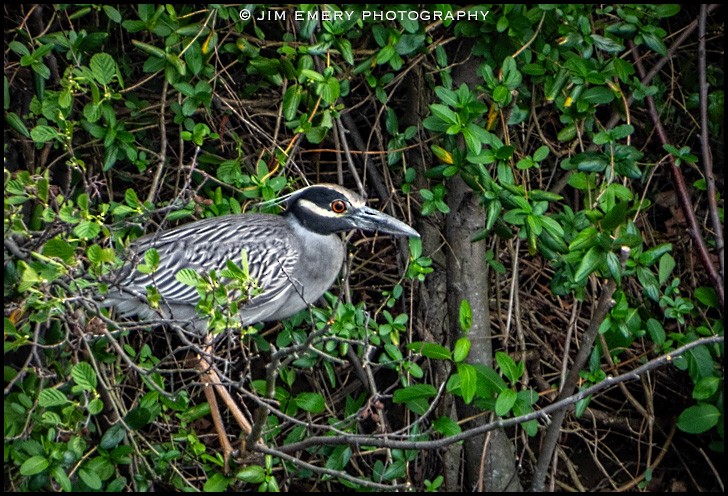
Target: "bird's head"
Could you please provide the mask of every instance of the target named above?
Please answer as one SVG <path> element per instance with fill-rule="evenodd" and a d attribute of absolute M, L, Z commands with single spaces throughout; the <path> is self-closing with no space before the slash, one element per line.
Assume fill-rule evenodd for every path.
<path fill-rule="evenodd" d="M 300 224 L 307 228 L 320 234 L 329 234 L 357 229 L 411 237 L 419 237 L 419 233 L 408 225 L 384 213 L 366 206 L 365 200 L 359 195 L 343 187 L 332 184 L 320 184 L 303 188 L 285 197 L 282 202 L 287 207 L 286 215 L 293 215 Z"/>

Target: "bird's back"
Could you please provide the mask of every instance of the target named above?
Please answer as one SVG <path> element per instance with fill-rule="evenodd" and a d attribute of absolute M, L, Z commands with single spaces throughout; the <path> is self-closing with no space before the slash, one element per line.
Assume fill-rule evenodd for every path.
<path fill-rule="evenodd" d="M 198 318 L 195 309 L 200 297 L 197 288 L 178 281 L 176 276 L 179 271 L 186 268 L 202 273 L 223 269 L 228 260 L 240 265 L 242 252 L 247 256 L 250 275 L 263 292 L 242 306 L 240 314 L 243 325 L 285 318 L 304 308 L 320 297 L 333 283 L 343 260 L 343 248 L 337 235 L 315 236 L 302 239 L 300 227 L 285 216 L 262 214 L 242 214 L 206 219 L 140 238 L 132 246 L 130 263 L 120 270 L 107 297 L 107 304 L 115 306 L 123 315 L 137 315 L 143 319 L 163 318 L 186 321 Z M 158 251 L 160 260 L 157 270 L 150 274 L 141 273 L 136 267 L 146 251 L 153 247 Z M 302 270 L 307 272 L 312 269 L 328 273 L 316 287 L 305 290 L 299 282 Z M 155 287 L 163 298 L 158 309 L 151 309 L 146 298 L 148 285 Z M 311 267 L 312 249 L 317 258 L 327 257 L 327 267 Z M 302 254 L 308 254 L 307 263 L 300 263 Z"/>

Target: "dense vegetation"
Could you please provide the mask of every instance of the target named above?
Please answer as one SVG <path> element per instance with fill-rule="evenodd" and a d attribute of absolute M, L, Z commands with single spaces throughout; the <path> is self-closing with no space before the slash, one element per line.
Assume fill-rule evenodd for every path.
<path fill-rule="evenodd" d="M 524 488 L 566 490 L 722 490 L 723 442 L 723 168 L 724 132 L 724 23 L 716 5 L 375 6 L 67 5 L 6 5 L 4 93 L 5 491 L 63 490 L 500 490 Z M 234 289 L 250 285 L 244 264 L 231 263 L 224 273 L 177 275 L 205 295 L 199 307 L 216 339 L 189 337 L 179 325 L 138 323 L 98 307 L 114 270 L 125 263 L 125 247 L 140 236 L 196 219 L 257 210 L 277 211 L 268 201 L 318 181 L 340 183 L 370 197 L 372 205 L 416 226 L 423 239 L 410 241 L 353 233 L 343 277 L 320 304 L 282 323 L 244 329 L 234 323 Z M 148 251 L 142 267 L 154 273 L 159 257 Z"/>

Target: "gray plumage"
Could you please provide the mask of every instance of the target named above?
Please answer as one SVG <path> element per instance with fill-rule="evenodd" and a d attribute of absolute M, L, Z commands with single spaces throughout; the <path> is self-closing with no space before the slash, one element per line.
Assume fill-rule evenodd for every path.
<path fill-rule="evenodd" d="M 411 236 L 419 236 L 415 230 L 392 217 L 367 207 L 363 199 L 347 189 L 334 185 L 318 185 L 298 190 L 280 201 L 288 207 L 283 215 L 259 214 L 230 215 L 202 220 L 138 239 L 131 247 L 132 262 L 123 267 L 115 276 L 105 302 L 106 306 L 114 305 L 123 316 L 138 315 L 142 320 L 167 319 L 189 323 L 196 329 L 205 329 L 205 322 L 196 314 L 195 305 L 201 300 L 196 288 L 179 282 L 175 275 L 182 269 L 192 269 L 200 273 L 223 269 L 229 259 L 239 265 L 243 250 L 247 255 L 250 274 L 263 292 L 249 300 L 240 310 L 241 324 L 246 325 L 284 319 L 314 303 L 334 283 L 344 260 L 345 246 L 337 233 L 357 228 Z M 137 271 L 134 261 L 143 260 L 143 253 L 151 247 L 157 248 L 160 258 L 159 268 L 152 275 Z M 155 286 L 163 298 L 157 310 L 150 307 L 146 298 L 148 286 Z"/>

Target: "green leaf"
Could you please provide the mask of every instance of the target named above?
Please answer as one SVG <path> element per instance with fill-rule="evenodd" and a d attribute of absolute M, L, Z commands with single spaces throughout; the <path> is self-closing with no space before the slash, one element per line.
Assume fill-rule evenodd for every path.
<path fill-rule="evenodd" d="M 501 416 L 506 416 L 512 409 L 516 402 L 517 398 L 517 393 L 510 389 L 506 389 L 500 393 L 496 399 L 495 410 L 496 415 Z"/>
<path fill-rule="evenodd" d="M 129 206 L 133 208 L 137 208 L 141 205 L 135 190 L 128 188 L 125 192 L 124 199 L 125 197 L 125 203 Z"/>
<path fill-rule="evenodd" d="M 649 318 L 646 324 L 647 330 L 652 340 L 656 345 L 661 346 L 665 343 L 666 334 L 664 329 L 661 323 L 653 318 Z"/>
<path fill-rule="evenodd" d="M 678 419 L 678 428 L 685 432 L 692 434 L 699 434 L 707 431 L 717 425 L 721 415 L 719 410 L 713 404 L 700 404 L 688 408 L 682 412 Z"/>
<path fill-rule="evenodd" d="M 422 123 L 425 128 L 431 131 L 438 132 L 445 132 L 451 125 L 436 116 L 432 115 L 425 118 Z"/>
<path fill-rule="evenodd" d="M 341 92 L 339 82 L 334 78 L 332 77 L 327 79 L 325 83 L 321 85 L 318 89 L 324 103 L 331 104 L 335 103 L 339 97 Z"/>
<path fill-rule="evenodd" d="M 605 215 L 601 222 L 601 225 L 604 230 L 613 230 L 624 223 L 626 219 L 627 210 L 629 205 L 627 201 L 622 201 L 615 204 L 613 208 Z"/>
<path fill-rule="evenodd" d="M 325 400 L 322 395 L 316 393 L 304 392 L 295 397 L 294 401 L 298 407 L 310 413 L 316 414 L 321 413 L 325 410 Z"/>
<path fill-rule="evenodd" d="M 521 374 L 518 366 L 512 358 L 507 354 L 499 350 L 496 354 L 496 360 L 500 369 L 507 378 L 513 383 L 517 382 L 520 378 Z"/>
<path fill-rule="evenodd" d="M 457 114 L 448 107 L 444 105 L 440 104 L 431 104 L 430 109 L 433 115 L 450 124 L 458 124 L 458 119 Z"/>
<path fill-rule="evenodd" d="M 447 360 L 451 360 L 451 354 L 449 349 L 441 345 L 435 343 L 421 342 L 414 342 L 407 345 L 408 350 L 419 353 L 428 358 L 434 359 Z"/>
<path fill-rule="evenodd" d="M 286 90 L 283 99 L 283 115 L 286 120 L 291 121 L 295 119 L 302 96 L 302 88 L 298 85 L 293 85 Z"/>
<path fill-rule="evenodd" d="M 576 402 L 575 407 L 575 414 L 579 419 L 583 415 L 586 409 L 591 401 L 592 396 L 590 395 Z"/>
<path fill-rule="evenodd" d="M 543 160 L 548 156 L 550 152 L 549 148 L 545 145 L 543 145 L 537 149 L 533 154 L 533 160 L 537 162 L 541 162 Z"/>
<path fill-rule="evenodd" d="M 48 257 L 53 257 L 58 258 L 69 264 L 74 259 L 75 251 L 74 247 L 64 240 L 59 238 L 53 238 L 46 243 L 42 250 L 42 254 Z"/>
<path fill-rule="evenodd" d="M 707 400 L 713 396 L 718 391 L 721 384 L 721 379 L 718 377 L 703 377 L 698 381 L 693 390 L 692 397 L 697 400 Z"/>
<path fill-rule="evenodd" d="M 455 125 L 453 127 L 455 131 L 451 133 L 449 129 L 447 134 L 455 134 L 460 130 L 466 143 L 467 149 L 473 153 L 474 155 L 478 155 L 482 149 L 482 145 L 470 128 L 470 126 L 474 126 L 474 124 L 469 124 L 468 127 L 463 128 L 459 128 L 459 126 Z"/>
<path fill-rule="evenodd" d="M 477 388 L 477 373 L 475 367 L 469 364 L 460 362 L 462 363 L 457 363 L 457 371 L 460 381 L 460 390 L 463 400 L 466 404 L 470 404 L 474 398 Z"/>
<path fill-rule="evenodd" d="M 639 258 L 639 263 L 647 267 L 651 266 L 659 260 L 663 255 L 672 251 L 672 243 L 664 243 L 642 253 Z"/>
<path fill-rule="evenodd" d="M 333 451 L 328 457 L 325 465 L 327 469 L 336 471 L 344 469 L 348 463 L 350 459 L 352 454 L 352 450 L 350 446 L 341 445 L 336 447 Z"/>
<path fill-rule="evenodd" d="M 540 64 L 534 63 L 526 64 L 521 67 L 521 72 L 528 75 L 533 76 L 541 76 L 546 74 L 545 68 Z"/>
<path fill-rule="evenodd" d="M 256 465 L 251 465 L 246 467 L 245 467 L 236 473 L 235 477 L 238 479 L 248 483 L 257 484 L 262 483 L 265 479 L 266 475 L 265 470 L 263 467 Z"/>
<path fill-rule="evenodd" d="M 608 53 L 618 53 L 624 50 L 624 46 L 620 43 L 608 38 L 595 34 L 590 34 L 591 37 L 596 47 Z"/>
<path fill-rule="evenodd" d="M 673 257 L 672 257 L 668 252 L 661 257 L 659 262 L 658 279 L 660 285 L 664 284 L 670 277 L 675 267 L 676 263 Z"/>
<path fill-rule="evenodd" d="M 599 267 L 603 261 L 604 252 L 599 246 L 592 246 L 584 256 L 579 266 L 574 275 L 574 279 L 577 281 L 581 281 L 585 279 Z"/>
<path fill-rule="evenodd" d="M 27 128 L 24 122 L 16 113 L 12 112 L 6 112 L 6 121 L 8 125 L 20 134 L 26 138 L 30 137 L 30 133 Z"/>
<path fill-rule="evenodd" d="M 167 62 L 173 67 L 180 76 L 185 76 L 187 71 L 186 70 L 186 62 L 177 55 L 173 53 L 167 53 L 166 58 Z"/>
<path fill-rule="evenodd" d="M 701 303 L 707 307 L 712 308 L 718 308 L 719 304 L 717 294 L 715 290 L 711 287 L 706 287 L 705 286 L 696 288 L 694 295 L 697 300 Z"/>
<path fill-rule="evenodd" d="M 584 152 L 574 156 L 571 160 L 571 163 L 575 165 L 579 171 L 588 172 L 603 172 L 609 164 L 609 162 L 603 154 L 596 152 Z"/>
<path fill-rule="evenodd" d="M 71 375 L 77 385 L 88 391 L 95 391 L 97 384 L 97 379 L 96 374 L 92 366 L 86 362 L 78 362 L 71 370 Z"/>
<path fill-rule="evenodd" d="M 116 62 L 111 55 L 104 53 L 96 53 L 90 60 L 89 66 L 96 81 L 103 85 L 108 85 L 113 79 L 116 74 L 117 70 Z"/>
<path fill-rule="evenodd" d="M 60 135 L 57 130 L 49 126 L 44 125 L 40 125 L 35 127 L 31 130 L 30 135 L 33 141 L 37 143 L 43 143 L 51 141 L 60 137 Z"/>
<path fill-rule="evenodd" d="M 457 107 L 459 103 L 458 97 L 456 92 L 442 86 L 435 87 L 435 92 L 439 99 L 447 105 L 453 107 Z"/>
<path fill-rule="evenodd" d="M 175 278 L 180 283 L 190 286 L 196 286 L 202 280 L 199 274 L 195 270 L 191 269 L 182 269 L 176 273 Z"/>
<path fill-rule="evenodd" d="M 520 170 L 524 170 L 529 169 L 535 166 L 536 166 L 536 164 L 533 160 L 532 158 L 528 157 L 523 159 L 522 159 L 517 162 L 516 167 Z"/>
<path fill-rule="evenodd" d="M 103 483 L 100 477 L 97 472 L 84 467 L 78 471 L 80 479 L 92 490 L 97 491 L 101 489 L 103 485 Z"/>
<path fill-rule="evenodd" d="M 228 488 L 233 479 L 226 477 L 220 472 L 214 472 L 204 485 L 202 490 L 205 492 L 225 492 Z"/>
<path fill-rule="evenodd" d="M 325 81 L 325 77 L 321 74 L 316 71 L 309 69 L 304 69 L 306 68 L 302 69 L 301 70 L 301 75 L 306 77 L 306 78 L 317 82 L 322 83 Z"/>
<path fill-rule="evenodd" d="M 27 477 L 39 474 L 46 470 L 50 464 L 49 460 L 45 457 L 40 455 L 36 455 L 29 458 L 21 465 L 20 470 L 20 474 Z"/>
<path fill-rule="evenodd" d="M 483 385 L 486 390 L 494 394 L 497 394 L 508 388 L 505 382 L 502 378 L 495 370 L 490 367 L 484 366 L 478 366 L 477 369 L 479 377 L 483 380 Z"/>
<path fill-rule="evenodd" d="M 449 417 L 445 416 L 441 416 L 433 422 L 433 427 L 436 432 L 438 432 L 444 436 L 453 436 L 459 434 L 462 430 L 458 423 L 453 420 Z"/>
<path fill-rule="evenodd" d="M 634 24 L 622 22 L 618 22 L 607 26 L 606 31 L 607 32 L 621 38 L 630 39 L 634 37 L 637 32 L 637 28 Z"/>
<path fill-rule="evenodd" d="M 562 200 L 563 196 L 555 193 L 538 189 L 533 189 L 535 190 L 531 190 L 529 196 L 531 201 L 545 201 L 554 202 Z"/>
<path fill-rule="evenodd" d="M 97 415 L 103 411 L 104 405 L 103 401 L 99 398 L 94 398 L 88 402 L 87 409 L 90 415 Z"/>
<path fill-rule="evenodd" d="M 425 414 L 430 407 L 430 399 L 437 394 L 437 390 L 432 386 L 428 384 L 419 384 L 414 386 L 410 386 L 405 388 L 396 390 L 394 393 L 393 399 L 395 403 L 405 403 L 409 409 L 419 415 Z"/>
<path fill-rule="evenodd" d="M 159 58 L 164 59 L 166 55 L 165 51 L 155 46 L 136 40 L 132 40 L 133 45 L 149 55 Z"/>
<path fill-rule="evenodd" d="M 461 362 L 466 359 L 468 355 L 471 348 L 471 343 L 469 339 L 464 337 L 460 337 L 456 342 L 453 350 L 452 357 L 453 361 L 457 362 Z"/>
<path fill-rule="evenodd" d="M 66 395 L 60 391 L 54 388 L 48 388 L 41 391 L 38 396 L 38 402 L 40 406 L 46 408 L 65 405 L 65 404 L 70 402 Z"/>
<path fill-rule="evenodd" d="M 557 135 L 558 142 L 567 142 L 573 140 L 576 136 L 576 127 L 573 125 L 568 125 L 559 131 Z"/>
<path fill-rule="evenodd" d="M 21 56 L 25 56 L 30 55 L 30 52 L 28 48 L 23 44 L 17 41 L 13 41 L 8 44 L 9 48 L 17 54 Z"/>
<path fill-rule="evenodd" d="M 596 242 L 597 231 L 594 226 L 589 226 L 580 232 L 574 239 L 569 246 L 569 250 L 573 252 L 594 246 Z"/>
<path fill-rule="evenodd" d="M 99 446 L 104 449 L 109 450 L 113 449 L 121 443 L 126 437 L 126 431 L 122 423 L 117 423 L 109 428 L 103 435 L 100 441 Z"/>
<path fill-rule="evenodd" d="M 636 272 L 638 280 L 642 286 L 645 293 L 649 298 L 655 301 L 659 301 L 659 288 L 657 279 L 652 271 L 643 267 L 637 267 Z"/>
<path fill-rule="evenodd" d="M 56 465 L 51 468 L 51 474 L 53 478 L 58 484 L 63 492 L 72 492 L 72 483 L 62 467 L 57 465 Z"/>
<path fill-rule="evenodd" d="M 650 49 L 663 56 L 667 56 L 667 48 L 663 41 L 654 34 L 642 32 L 642 37 L 644 42 Z"/>
<path fill-rule="evenodd" d="M 539 216 L 539 220 L 541 223 L 543 229 L 545 230 L 560 242 L 560 245 L 565 247 L 565 243 L 561 239 L 564 235 L 564 230 L 559 222 L 549 217 L 545 216 Z"/>
<path fill-rule="evenodd" d="M 504 106 L 508 104 L 510 100 L 510 90 L 504 85 L 499 85 L 494 88 L 492 96 L 493 100 L 501 106 Z"/>
<path fill-rule="evenodd" d="M 400 55 L 408 55 L 414 52 L 422 47 L 425 40 L 425 34 L 403 34 L 397 43 L 394 48 L 396 52 Z"/>
<path fill-rule="evenodd" d="M 665 18 L 674 16 L 680 12 L 680 4 L 662 4 L 655 6 L 655 15 L 659 18 Z"/>
<path fill-rule="evenodd" d="M 590 88 L 583 92 L 581 96 L 582 100 L 592 104 L 605 104 L 610 103 L 614 100 L 615 96 L 613 91 L 608 88 L 604 87 L 593 87 L 595 88 Z"/>
<path fill-rule="evenodd" d="M 623 125 L 617 126 L 610 131 L 610 134 L 614 140 L 620 140 L 625 138 L 630 135 L 634 132 L 634 127 L 631 125 L 625 124 Z"/>
<path fill-rule="evenodd" d="M 436 396 L 437 392 L 434 386 L 427 384 L 420 384 L 411 386 L 398 389 L 393 393 L 393 401 L 398 404 L 408 402 L 419 399 L 427 399 Z"/>
<path fill-rule="evenodd" d="M 508 29 L 509 23 L 508 18 L 504 15 L 500 17 L 499 18 L 496 24 L 496 28 L 499 33 L 501 33 Z"/>
<path fill-rule="evenodd" d="M 101 228 L 98 223 L 88 220 L 84 220 L 74 227 L 73 233 L 80 238 L 85 240 L 89 240 L 95 238 L 100 232 Z"/>
<path fill-rule="evenodd" d="M 340 52 L 342 57 L 349 65 L 353 65 L 355 61 L 352 48 L 351 42 L 347 39 L 337 38 L 335 43 Z"/>
<path fill-rule="evenodd" d="M 322 127 L 314 127 L 309 130 L 305 133 L 307 140 L 312 143 L 315 144 L 321 143 L 325 137 L 327 133 L 327 129 Z"/>
<path fill-rule="evenodd" d="M 138 406 L 127 413 L 124 418 L 124 421 L 128 427 L 134 430 L 138 430 L 147 425 L 152 421 L 154 412 L 150 411 L 150 409 L 143 406 Z"/>
<path fill-rule="evenodd" d="M 117 9 L 109 5 L 103 5 L 102 9 L 103 9 L 108 18 L 113 22 L 117 23 L 121 23 L 122 19 L 121 15 Z"/>
<path fill-rule="evenodd" d="M 159 264 L 160 260 L 160 256 L 158 250 L 155 248 L 151 248 L 144 253 L 144 258 L 145 264 L 150 267 L 157 268 Z"/>
<path fill-rule="evenodd" d="M 586 190 L 595 186 L 594 182 L 593 175 L 580 172 L 572 174 L 569 178 L 568 184 L 576 189 L 581 190 Z"/>
<path fill-rule="evenodd" d="M 619 283 L 621 281 L 622 271 L 621 263 L 619 259 L 615 253 L 611 252 L 606 252 L 606 261 L 610 276 Z"/>
<path fill-rule="evenodd" d="M 461 302 L 459 312 L 459 319 L 461 330 L 466 333 L 471 327 L 472 325 L 472 310 L 468 300 L 464 298 Z M 456 359 L 455 359 L 455 361 L 461 361 Z"/>

